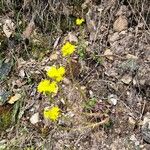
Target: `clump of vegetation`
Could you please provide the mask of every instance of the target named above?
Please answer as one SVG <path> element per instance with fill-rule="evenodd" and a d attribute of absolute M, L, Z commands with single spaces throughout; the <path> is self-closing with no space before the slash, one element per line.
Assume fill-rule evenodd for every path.
<path fill-rule="evenodd" d="M 0 117 L 0 131 L 7 129 L 11 124 L 12 126 L 12 108 L 11 107 L 7 107 L 3 108 L 0 107 L 0 112 L 1 110 Z"/>
<path fill-rule="evenodd" d="M 66 71 L 65 67 L 61 66 L 59 68 L 55 66 L 51 66 L 47 71 L 47 76 L 51 79 L 45 79 L 40 82 L 37 88 L 39 92 L 40 92 L 46 95 L 50 95 L 51 97 L 52 100 L 55 93 L 55 95 L 56 95 L 59 89 L 58 87 L 59 81 L 60 83 L 63 79 Z M 44 118 L 49 119 L 53 121 L 56 121 L 58 118 L 60 114 L 60 110 L 58 106 L 54 106 L 50 108 L 45 108 L 44 111 Z M 63 45 L 62 49 L 62 53 L 63 57 L 69 57 L 75 50 L 76 46 L 70 43 L 71 42 L 67 42 Z"/>
<path fill-rule="evenodd" d="M 49 79 L 43 79 L 39 84 L 37 88 L 38 90 L 38 92 L 43 93 L 43 94 L 51 97 L 51 99 L 54 99 L 54 96 L 56 96 L 58 92 L 61 87 L 60 85 L 62 80 L 64 79 L 66 71 L 65 67 L 60 65 L 60 67 L 52 66 L 47 69 L 47 75 Z M 44 110 L 44 118 L 49 120 L 54 121 L 58 120 L 59 115 L 60 117 L 61 111 L 59 107 L 52 104 L 53 105 L 48 108 L 46 107 Z M 77 47 L 73 44 L 67 41 L 61 48 L 62 56 L 67 58 L 67 61 L 71 64 L 71 58 L 70 56 L 75 52 Z M 79 19 L 79 17 L 76 21 L 76 24 L 80 26 L 84 21 L 84 19 Z M 70 65 L 69 64 L 70 70 L 72 70 L 71 65 Z M 73 78 L 73 74 L 72 77 Z M 75 79 L 71 79 L 73 80 Z"/>
<path fill-rule="evenodd" d="M 94 108 L 97 102 L 97 99 L 96 98 L 92 98 L 88 100 L 84 105 L 84 109 L 88 111 L 91 110 L 92 110 L 93 106 Z"/>

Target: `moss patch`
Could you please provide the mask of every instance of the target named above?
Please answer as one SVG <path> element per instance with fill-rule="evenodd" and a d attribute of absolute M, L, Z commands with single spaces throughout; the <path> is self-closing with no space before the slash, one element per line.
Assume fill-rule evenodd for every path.
<path fill-rule="evenodd" d="M 0 116 L 0 131 L 5 130 L 12 124 L 11 118 L 12 120 L 12 107 L 9 105 L 5 105 L 7 106 L 0 106 L 0 113 L 1 111 Z"/>

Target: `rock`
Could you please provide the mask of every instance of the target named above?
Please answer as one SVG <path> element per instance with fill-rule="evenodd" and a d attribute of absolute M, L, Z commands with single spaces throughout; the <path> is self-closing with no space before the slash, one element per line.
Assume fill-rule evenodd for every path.
<path fill-rule="evenodd" d="M 127 54 L 126 57 L 128 59 L 136 59 L 134 60 L 138 59 L 138 57 L 134 55 L 130 54 Z"/>
<path fill-rule="evenodd" d="M 24 69 L 21 69 L 19 72 L 19 76 L 23 79 L 25 77 L 25 73 Z"/>
<path fill-rule="evenodd" d="M 134 125 L 136 124 L 136 121 L 131 117 L 130 116 L 128 120 L 129 124 Z"/>
<path fill-rule="evenodd" d="M 32 115 L 30 119 L 30 122 L 33 124 L 35 124 L 39 122 L 39 113 L 36 113 Z"/>
<path fill-rule="evenodd" d="M 78 42 L 78 38 L 75 36 L 76 35 L 71 32 L 69 32 L 68 36 L 69 42 L 73 42 L 77 43 Z"/>
<path fill-rule="evenodd" d="M 118 100 L 118 99 L 117 95 L 112 94 L 108 96 L 108 102 L 113 105 L 116 105 Z"/>
<path fill-rule="evenodd" d="M 119 34 L 120 33 L 116 32 L 111 36 L 109 37 L 109 41 L 112 43 L 118 40 L 119 38 Z"/>
<path fill-rule="evenodd" d="M 112 77 L 117 78 L 118 76 L 118 75 L 117 71 L 113 68 L 108 68 L 105 72 L 105 73 L 108 77 Z"/>
<path fill-rule="evenodd" d="M 127 29 L 128 27 L 128 22 L 126 17 L 124 16 L 119 16 L 115 22 L 114 21 L 113 27 L 114 31 L 115 31 L 119 32 Z"/>
<path fill-rule="evenodd" d="M 121 80 L 122 82 L 128 85 L 128 83 L 129 85 L 132 80 L 132 77 L 128 75 L 124 75 Z"/>
<path fill-rule="evenodd" d="M 3 30 L 7 38 L 9 38 L 15 30 L 15 26 L 11 19 L 6 19 L 4 25 L 3 26 Z"/>
<path fill-rule="evenodd" d="M 52 61 L 53 60 L 57 60 L 58 58 L 58 54 L 56 53 L 54 53 L 50 55 L 50 60 Z"/>
<path fill-rule="evenodd" d="M 135 147 L 136 146 L 140 145 L 140 143 L 135 136 L 136 135 L 131 135 L 130 140 L 134 142 L 135 143 Z"/>
<path fill-rule="evenodd" d="M 127 35 L 127 31 L 126 30 L 122 30 L 124 31 L 119 32 L 119 35 L 125 37 Z"/>
<path fill-rule="evenodd" d="M 112 54 L 113 55 L 112 51 L 110 49 L 106 49 L 104 53 L 105 56 L 106 54 L 106 58 L 110 60 L 113 60 Z"/>
<path fill-rule="evenodd" d="M 71 84 L 71 82 L 68 78 L 64 78 L 63 81 L 64 84 L 69 85 Z"/>
<path fill-rule="evenodd" d="M 147 113 L 146 114 L 144 117 L 142 128 L 142 134 L 143 138 L 146 142 L 150 144 L 150 113 L 149 112 Z"/>

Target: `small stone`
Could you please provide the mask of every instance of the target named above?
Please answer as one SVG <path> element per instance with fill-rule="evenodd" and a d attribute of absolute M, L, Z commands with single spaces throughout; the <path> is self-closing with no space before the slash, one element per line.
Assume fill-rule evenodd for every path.
<path fill-rule="evenodd" d="M 64 84 L 69 85 L 71 84 L 71 82 L 68 78 L 64 78 L 63 81 Z"/>
<path fill-rule="evenodd" d="M 19 76 L 23 79 L 25 77 L 25 73 L 24 69 L 21 69 L 19 73 Z"/>
<path fill-rule="evenodd" d="M 128 85 L 128 83 L 129 85 L 132 80 L 132 77 L 128 75 L 124 75 L 121 80 L 122 82 Z"/>
<path fill-rule="evenodd" d="M 137 140 L 135 143 L 135 146 L 139 146 L 140 144 L 139 140 L 138 142 Z"/>
<path fill-rule="evenodd" d="M 106 54 L 106 58 L 110 60 L 113 60 L 112 54 L 113 55 L 112 51 L 110 49 L 106 49 L 104 53 L 105 56 Z"/>
<path fill-rule="evenodd" d="M 137 140 L 135 136 L 136 135 L 131 135 L 130 140 L 132 141 L 136 141 Z"/>
<path fill-rule="evenodd" d="M 68 36 L 69 42 L 73 42 L 77 43 L 78 41 L 78 39 L 73 33 L 69 32 Z"/>
<path fill-rule="evenodd" d="M 133 85 L 136 85 L 137 83 L 137 82 L 134 78 L 133 80 Z"/>
<path fill-rule="evenodd" d="M 90 97 L 93 97 L 94 95 L 93 91 L 89 90 Z"/>
<path fill-rule="evenodd" d="M 81 86 L 81 90 L 86 90 L 86 86 Z"/>
<path fill-rule="evenodd" d="M 36 113 L 32 115 L 30 119 L 30 122 L 33 124 L 35 124 L 39 122 L 39 113 Z"/>
<path fill-rule="evenodd" d="M 108 102 L 113 105 L 116 105 L 118 100 L 118 99 L 117 95 L 112 94 L 108 96 Z"/>
<path fill-rule="evenodd" d="M 109 37 L 109 41 L 112 43 L 118 40 L 119 38 L 119 34 L 120 33 L 116 32 L 114 34 Z"/>
<path fill-rule="evenodd" d="M 135 125 L 136 122 L 135 121 L 132 117 L 129 117 L 129 120 L 128 120 L 131 125 Z"/>
<path fill-rule="evenodd" d="M 135 146 L 139 146 L 140 144 L 140 143 L 135 136 L 136 135 L 132 135 L 130 138 L 130 140 L 134 142 L 135 144 Z"/>
<path fill-rule="evenodd" d="M 126 57 L 128 59 L 138 59 L 138 57 L 134 55 L 130 54 L 127 54 Z"/>
<path fill-rule="evenodd" d="M 119 35 L 126 35 L 128 33 L 126 32 L 128 31 L 124 30 L 120 32 Z"/>
<path fill-rule="evenodd" d="M 50 60 L 52 61 L 53 60 L 57 60 L 58 56 L 58 55 L 59 54 L 55 53 L 51 55 L 50 56 Z"/>
<path fill-rule="evenodd" d="M 4 25 L 3 26 L 3 30 L 7 38 L 9 38 L 11 36 L 15 29 L 15 25 L 12 21 L 11 19 L 6 19 Z"/>
<path fill-rule="evenodd" d="M 127 29 L 128 27 L 128 22 L 126 17 L 124 16 L 119 16 L 115 22 L 114 21 L 113 27 L 114 31 L 115 31 L 119 32 Z"/>

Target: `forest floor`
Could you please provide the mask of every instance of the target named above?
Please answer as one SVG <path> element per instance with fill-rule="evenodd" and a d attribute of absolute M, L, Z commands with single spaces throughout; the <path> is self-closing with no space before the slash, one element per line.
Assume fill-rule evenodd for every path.
<path fill-rule="evenodd" d="M 102 150 L 150 150 L 150 4 L 149 0 L 113 0 L 100 1 L 98 0 L 75 0 L 69 1 L 51 0 L 41 1 L 43 0 L 31 1 L 32 0 L 17 1 L 1 0 L 0 5 L 0 104 L 0 150 Z M 47 67 L 54 66 L 64 66 L 66 69 L 65 78 L 59 84 L 58 94 L 50 96 L 42 94 L 37 91 L 37 86 L 41 80 L 47 78 L 46 73 Z M 57 105 L 61 110 L 61 114 L 56 121 L 51 121 L 44 118 L 43 113 L 45 107 L 52 107 Z M 76 50 L 68 59 L 62 56 L 61 48 L 68 41 L 76 46 Z M 83 18 L 85 21 L 80 25 L 76 24 L 76 18 Z"/>

